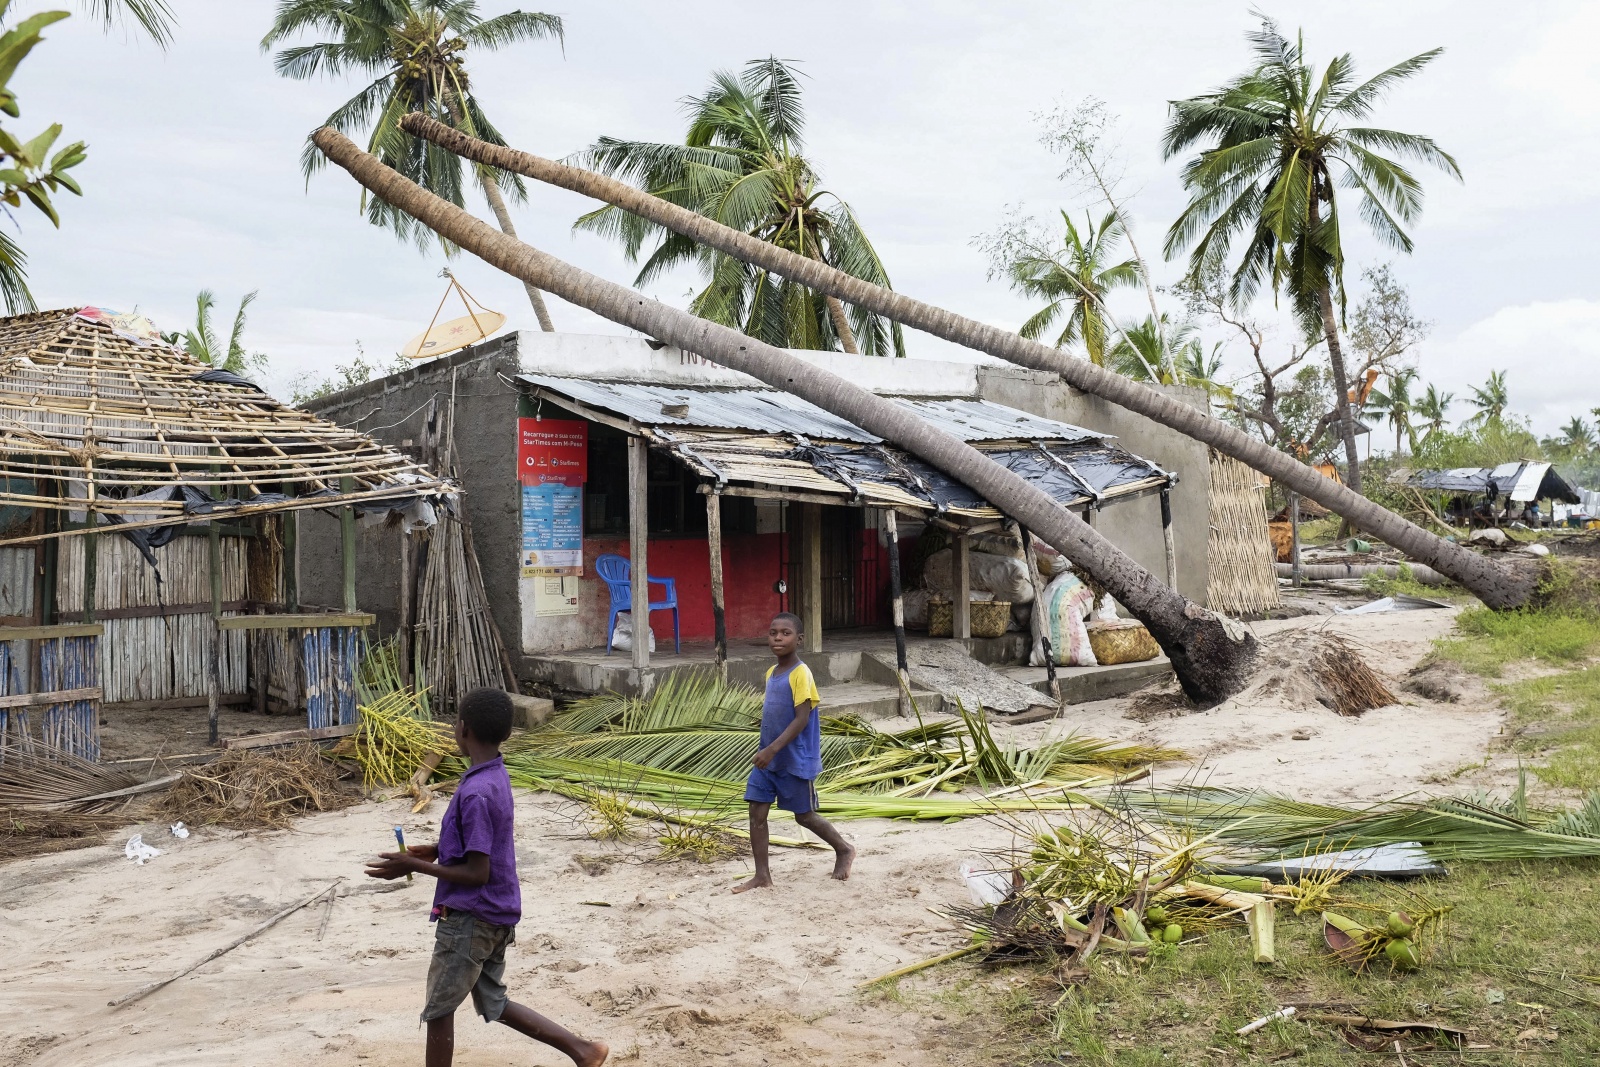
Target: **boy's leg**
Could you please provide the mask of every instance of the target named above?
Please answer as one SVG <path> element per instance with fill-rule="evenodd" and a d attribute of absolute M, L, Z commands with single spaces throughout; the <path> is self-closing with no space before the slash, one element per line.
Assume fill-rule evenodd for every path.
<path fill-rule="evenodd" d="M 426 1067 L 451 1067 L 453 1060 L 454 1026 L 454 1014 L 427 1021 L 427 1030 L 425 1060 Z"/>
<path fill-rule="evenodd" d="M 795 819 L 798 824 L 815 833 L 836 852 L 836 863 L 831 877 L 841 881 L 848 879 L 856 853 L 855 848 L 848 843 L 835 827 L 814 810 L 795 814 Z"/>
<path fill-rule="evenodd" d="M 601 1067 L 610 1051 L 604 1043 L 588 1041 L 578 1037 L 551 1020 L 516 1002 L 509 1002 L 498 1021 L 524 1035 L 556 1048 L 570 1058 L 580 1067 Z"/>
<path fill-rule="evenodd" d="M 769 847 L 768 815 L 771 803 L 751 802 L 749 806 L 749 832 L 755 868 L 755 876 L 735 888 L 731 892 L 742 893 L 752 889 L 771 886 L 768 851 Z"/>

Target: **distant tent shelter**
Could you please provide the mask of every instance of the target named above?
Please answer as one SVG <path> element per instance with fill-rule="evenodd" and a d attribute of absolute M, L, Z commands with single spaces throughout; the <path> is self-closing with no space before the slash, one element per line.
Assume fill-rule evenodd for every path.
<path fill-rule="evenodd" d="M 1489 504 L 1501 501 L 1522 504 L 1546 499 L 1568 504 L 1581 503 L 1578 491 L 1559 475 L 1551 463 L 1536 461 L 1513 461 L 1491 468 L 1458 468 L 1434 471 L 1419 471 L 1411 474 L 1406 483 L 1414 488 L 1454 495 L 1458 499 L 1451 509 L 1453 521 L 1466 522 L 1467 516 L 1460 513 L 1466 498 L 1482 495 Z"/>
<path fill-rule="evenodd" d="M 313 729 L 354 721 L 353 671 L 360 629 L 372 619 L 358 612 L 354 596 L 354 519 L 430 525 L 455 487 L 397 451 L 273 399 L 236 374 L 210 367 L 163 343 L 144 318 L 85 307 L 0 318 L 0 760 L 8 747 L 42 744 L 96 759 L 101 710 L 147 706 L 210 708 L 213 742 L 218 704 L 253 702 L 260 711 L 306 707 Z M 294 566 L 297 512 L 310 507 L 337 513 L 343 525 L 345 574 L 342 611 L 303 611 Z"/>

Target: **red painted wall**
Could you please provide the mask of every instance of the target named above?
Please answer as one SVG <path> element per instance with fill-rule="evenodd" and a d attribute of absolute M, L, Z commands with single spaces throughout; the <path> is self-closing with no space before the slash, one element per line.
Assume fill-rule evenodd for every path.
<path fill-rule="evenodd" d="M 772 589 L 779 576 L 779 540 L 783 534 L 725 535 L 723 547 L 726 628 L 729 639 L 754 639 L 766 635 L 772 615 L 780 610 L 778 594 Z M 650 539 L 648 568 L 653 576 L 674 578 L 679 602 L 680 636 L 685 640 L 710 640 L 715 636 L 711 601 L 708 541 L 694 538 Z M 593 581 L 602 635 L 610 596 L 594 569 L 594 559 L 603 554 L 630 556 L 628 540 L 590 536 L 585 537 L 585 580 Z M 670 650 L 671 620 L 670 612 L 654 612 L 651 621 L 658 648 Z M 659 587 L 652 590 L 652 600 L 661 598 Z"/>

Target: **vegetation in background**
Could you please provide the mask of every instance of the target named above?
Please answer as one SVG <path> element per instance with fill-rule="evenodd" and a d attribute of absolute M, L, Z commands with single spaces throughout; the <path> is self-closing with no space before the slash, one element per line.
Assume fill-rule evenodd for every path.
<path fill-rule="evenodd" d="M 683 101 L 689 125 L 683 144 L 644 142 L 603 136 L 581 155 L 579 165 L 639 186 L 643 191 L 796 254 L 813 259 L 880 286 L 891 287 L 887 271 L 848 202 L 822 185 L 818 167 L 803 153 L 806 117 L 796 72 L 774 57 L 748 62 L 741 73 L 715 72 L 707 92 Z M 634 284 L 641 287 L 679 266 L 695 266 L 706 283 L 689 304 L 692 313 L 781 348 L 857 351 L 869 355 L 906 355 L 901 327 L 882 318 L 705 247 L 612 205 L 583 215 L 574 226 L 619 241 L 630 263 L 646 257 Z"/>
<path fill-rule="evenodd" d="M 202 289 L 196 297 L 196 325 L 180 337 L 165 335 L 191 356 L 216 368 L 242 375 L 249 370 L 265 371 L 268 361 L 265 353 L 247 351 L 242 340 L 248 306 L 257 298 L 257 291 L 250 292 L 242 298 L 234 317 L 226 346 L 216 334 L 212 322 L 212 312 L 216 305 L 216 297 L 210 289 Z"/>
<path fill-rule="evenodd" d="M 1290 41 L 1266 18 L 1249 38 L 1257 59 L 1252 69 L 1213 92 L 1173 102 L 1163 150 L 1168 158 L 1199 148 L 1182 175 L 1192 199 L 1169 230 L 1165 250 L 1169 258 L 1188 250 L 1191 277 L 1204 278 L 1222 271 L 1237 238 L 1244 237 L 1245 248 L 1231 274 L 1227 295 L 1236 307 L 1246 305 L 1262 287 L 1285 296 L 1308 337 L 1320 330 L 1326 339 L 1333 379 L 1336 425 L 1346 448 L 1346 483 L 1359 492 L 1363 484 L 1347 392 L 1357 384 L 1348 372 L 1338 328 L 1345 306 L 1344 257 L 1335 184 L 1347 190 L 1366 224 L 1384 244 L 1409 253 L 1413 242 L 1402 227 L 1419 217 L 1423 198 L 1420 182 L 1399 160 L 1424 161 L 1460 178 L 1456 161 L 1427 137 L 1349 123 L 1367 119 L 1386 91 L 1420 72 L 1441 50 L 1420 53 L 1357 85 L 1351 56 L 1337 55 L 1318 76 L 1305 58 L 1303 39 Z"/>
<path fill-rule="evenodd" d="M 358 354 L 348 363 L 335 365 L 332 374 L 321 375 L 309 370 L 297 376 L 290 383 L 292 405 L 300 407 L 338 392 L 411 367 L 413 362 L 396 353 L 392 363 L 386 367 L 375 361 L 369 361 L 359 340 L 354 343 Z"/>
<path fill-rule="evenodd" d="M 274 58 L 275 69 L 282 76 L 302 80 L 356 73 L 375 78 L 356 95 L 329 115 L 324 124 L 349 135 L 370 127 L 367 150 L 408 179 L 457 206 L 464 206 L 463 159 L 435 145 L 406 134 L 397 124 L 404 113 L 420 112 L 475 138 L 500 145 L 505 143 L 472 90 L 467 55 L 497 50 L 518 42 L 564 37 L 559 16 L 518 10 L 486 19 L 479 15 L 476 0 L 283 0 L 262 45 L 264 51 L 306 32 L 327 34 L 331 40 L 282 48 Z M 527 198 L 520 177 L 477 165 L 473 173 L 503 233 L 516 236 L 504 198 L 522 202 Z M 426 248 L 435 238 L 434 233 L 391 205 L 363 193 L 362 203 L 370 221 Z M 324 156 L 308 141 L 300 159 L 308 180 L 325 163 Z M 540 291 L 525 287 L 543 331 L 554 330 Z"/>

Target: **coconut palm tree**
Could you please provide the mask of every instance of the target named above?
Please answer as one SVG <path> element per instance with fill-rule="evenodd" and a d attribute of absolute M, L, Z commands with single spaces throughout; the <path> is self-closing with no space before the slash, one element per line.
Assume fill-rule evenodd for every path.
<path fill-rule="evenodd" d="M 1395 430 L 1395 455 L 1401 455 L 1403 434 L 1412 452 L 1416 450 L 1417 440 L 1412 418 L 1416 411 L 1416 403 L 1411 394 L 1411 388 L 1418 376 L 1415 368 L 1403 367 L 1386 373 L 1386 390 L 1372 390 L 1366 406 L 1368 412 L 1381 418 L 1386 418 Z"/>
<path fill-rule="evenodd" d="M 690 124 L 683 145 L 601 138 L 581 156 L 584 164 L 761 240 L 888 288 L 890 282 L 882 263 L 848 203 L 821 185 L 817 169 L 803 154 L 805 115 L 795 71 L 772 57 L 748 63 L 740 74 L 716 72 L 706 93 L 683 102 Z M 831 349 L 837 343 L 845 352 L 904 356 L 901 329 L 864 310 L 791 283 L 678 237 L 633 215 L 606 206 L 579 219 L 575 226 L 620 240 L 629 262 L 637 261 L 648 242 L 655 241 L 634 283 L 640 287 L 679 265 L 696 264 L 707 282 L 691 303 L 691 312 L 782 348 Z"/>
<path fill-rule="evenodd" d="M 457 206 L 464 204 L 461 158 L 404 134 L 397 120 L 408 112 L 422 112 L 480 139 L 504 143 L 473 92 L 467 65 L 468 54 L 497 50 L 515 43 L 551 38 L 563 41 L 563 25 L 559 16 L 518 10 L 486 19 L 479 15 L 476 0 L 281 0 L 274 22 L 261 44 L 264 51 L 304 33 L 324 33 L 330 40 L 282 48 L 273 59 L 278 74 L 299 80 L 357 72 L 375 79 L 330 115 L 325 124 L 346 132 L 370 127 L 368 148 L 393 167 Z M 501 230 L 517 235 L 505 199 L 521 202 L 526 198 L 520 178 L 479 166 L 473 174 Z M 434 236 L 382 201 L 362 197 L 370 221 L 426 246 Z M 526 290 L 542 331 L 554 331 L 542 293 L 531 287 Z M 308 179 L 322 164 L 322 157 L 308 141 L 301 162 Z"/>
<path fill-rule="evenodd" d="M 969 486 L 1072 560 L 1144 623 L 1172 660 L 1177 676 L 1192 700 L 1210 705 L 1243 687 L 1258 648 L 1247 632 L 1178 594 L 1034 485 L 901 405 L 735 329 L 706 321 L 658 301 L 642 300 L 637 290 L 608 282 L 525 246 L 415 185 L 329 128 L 312 134 L 320 148 L 368 189 L 490 263 L 614 321 L 792 393 L 903 448 Z"/>
<path fill-rule="evenodd" d="M 1414 415 L 1422 420 L 1420 427 L 1429 435 L 1442 431 L 1446 424 L 1448 410 L 1454 400 L 1454 393 L 1440 391 L 1435 385 L 1429 384 L 1422 395 L 1415 403 Z"/>
<path fill-rule="evenodd" d="M 171 43 L 175 17 L 167 0 L 80 0 L 80 5 L 90 16 L 102 22 L 107 30 L 114 28 L 126 17 L 135 23 L 156 43 L 164 49 Z"/>
<path fill-rule="evenodd" d="M 1131 258 L 1107 266 L 1123 236 L 1123 227 L 1115 212 L 1108 212 L 1097 227 L 1091 217 L 1081 235 L 1067 211 L 1061 211 L 1065 231 L 1061 251 L 1049 255 L 1040 250 L 1023 252 L 1005 267 L 1012 287 L 1028 296 L 1050 301 L 1020 327 L 1021 336 L 1035 340 L 1050 330 L 1065 313 L 1066 321 L 1054 344 L 1059 349 L 1081 340 L 1091 363 L 1105 367 L 1109 333 L 1104 298 L 1115 289 L 1138 285 L 1140 278 L 1137 261 Z M 1162 365 L 1158 357 L 1152 365 Z"/>
<path fill-rule="evenodd" d="M 1588 424 L 1580 416 L 1574 416 L 1561 430 L 1560 446 L 1572 453 L 1586 453 L 1594 449 L 1596 445 L 1595 437 Z"/>
<path fill-rule="evenodd" d="M 249 292 L 240 300 L 225 347 L 214 331 L 212 313 L 216 305 L 214 293 L 208 289 L 203 289 L 196 295 L 196 325 L 182 336 L 182 346 L 189 355 L 216 368 L 240 374 L 250 369 L 264 369 L 266 362 L 265 354 L 248 352 L 241 341 L 246 322 L 247 307 L 257 298 L 258 291 Z"/>
<path fill-rule="evenodd" d="M 1491 370 L 1487 380 L 1482 387 L 1469 387 L 1472 394 L 1467 401 L 1479 410 L 1467 421 L 1467 425 L 1482 426 L 1497 425 L 1502 422 L 1509 403 L 1509 395 L 1506 380 L 1507 372 Z"/>
<path fill-rule="evenodd" d="M 1237 459 L 1287 488 L 1317 502 L 1398 550 L 1454 579 L 1494 609 L 1524 606 L 1538 587 L 1538 567 L 1519 560 L 1493 560 L 1440 537 L 1330 479 L 1291 456 L 1188 403 L 1003 328 L 983 323 L 895 292 L 768 243 L 605 176 L 474 139 L 420 114 L 401 120 L 407 131 L 480 163 L 511 171 L 606 202 L 685 238 L 932 335 L 1018 365 L 1056 375 L 1075 388 L 1133 412 Z M 489 261 L 514 274 L 521 261 L 497 256 Z"/>
<path fill-rule="evenodd" d="M 1164 312 L 1158 323 L 1149 316 L 1136 325 L 1124 328 L 1108 354 L 1106 367 L 1134 380 L 1164 384 L 1176 384 L 1175 372 L 1161 370 L 1163 342 L 1176 354 L 1188 349 L 1199 340 L 1193 323 L 1182 322 L 1174 325 Z"/>
<path fill-rule="evenodd" d="M 1191 275 L 1198 278 L 1222 267 L 1237 236 L 1247 241 L 1230 281 L 1231 299 L 1246 304 L 1263 286 L 1286 295 L 1308 335 L 1325 334 L 1334 378 L 1338 434 L 1345 446 L 1349 486 L 1361 492 L 1360 465 L 1339 327 L 1345 303 L 1341 222 L 1334 186 L 1350 190 L 1362 219 L 1381 242 L 1409 253 L 1413 243 L 1402 227 L 1418 218 L 1424 198 L 1420 181 L 1397 160 L 1408 159 L 1433 165 L 1460 179 L 1457 162 L 1427 137 L 1350 123 L 1366 119 L 1386 91 L 1421 71 L 1442 50 L 1434 49 L 1405 60 L 1358 84 L 1350 55 L 1336 56 L 1318 76 L 1305 58 L 1303 40 L 1288 41 L 1272 21 L 1264 18 L 1260 30 L 1249 35 L 1256 58 L 1253 68 L 1213 92 L 1173 102 L 1163 148 L 1168 159 L 1198 146 L 1200 153 L 1184 167 L 1183 181 L 1192 198 L 1168 232 L 1165 249 L 1169 259 L 1189 249 Z"/>

